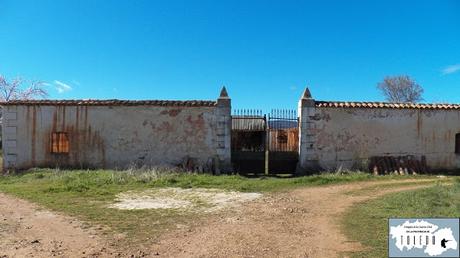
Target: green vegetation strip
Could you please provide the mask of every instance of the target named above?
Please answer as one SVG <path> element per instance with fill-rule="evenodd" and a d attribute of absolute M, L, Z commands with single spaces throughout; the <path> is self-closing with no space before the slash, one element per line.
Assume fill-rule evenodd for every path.
<path fill-rule="evenodd" d="M 432 187 L 411 191 L 395 193 L 354 206 L 343 218 L 342 222 L 343 226 L 343 231 L 349 240 L 358 241 L 364 245 L 365 250 L 347 255 L 351 255 L 351 257 L 387 257 L 387 243 L 388 225 L 387 219 L 391 217 L 460 217 L 460 180 L 456 179 L 453 184 L 438 183 Z"/>
<path fill-rule="evenodd" d="M 421 179 L 414 181 L 415 180 L 408 181 L 394 180 L 390 180 L 380 184 L 371 186 L 368 186 L 364 188 L 352 190 L 345 193 L 354 196 L 362 196 L 369 195 L 373 193 L 385 190 L 398 189 L 396 188 L 407 187 L 416 186 L 431 185 L 437 182 L 442 182 L 446 184 L 452 183 L 450 178 L 434 178 L 430 179 Z"/>
<path fill-rule="evenodd" d="M 419 176 L 375 176 L 365 173 L 351 173 L 343 175 L 331 174 L 292 178 L 258 178 L 252 179 L 239 176 L 215 176 L 202 174 L 172 173 L 168 171 L 155 170 L 149 171 L 113 171 L 107 170 L 73 171 L 44 169 L 36 169 L 23 174 L 0 176 L 0 191 L 26 199 L 39 204 L 46 208 L 75 216 L 92 226 L 100 225 L 105 233 L 114 232 L 123 234 L 132 242 L 144 242 L 154 238 L 161 232 L 182 223 L 187 223 L 202 216 L 177 209 L 121 210 L 113 209 L 106 207 L 116 199 L 117 194 L 131 190 L 140 191 L 154 188 L 165 187 L 196 188 L 214 188 L 247 192 L 261 192 L 280 191 L 305 186 L 310 186 L 343 183 L 360 181 L 417 178 L 423 178 Z"/>

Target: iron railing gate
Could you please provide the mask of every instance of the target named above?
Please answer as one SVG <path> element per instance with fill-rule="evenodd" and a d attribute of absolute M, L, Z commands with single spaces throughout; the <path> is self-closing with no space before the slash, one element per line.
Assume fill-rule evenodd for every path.
<path fill-rule="evenodd" d="M 269 154 L 268 159 L 268 171 L 270 174 L 291 173 L 295 173 L 298 161 L 299 141 L 299 127 L 297 114 L 295 110 L 272 110 L 268 117 L 268 150 Z"/>
<path fill-rule="evenodd" d="M 232 116 L 232 127 L 231 150 L 232 164 L 235 171 L 242 174 L 265 174 L 266 131 L 267 130 L 266 123 L 266 116 L 262 114 L 262 111 L 258 110 L 249 110 L 246 109 L 242 110 L 235 110 Z"/>
<path fill-rule="evenodd" d="M 231 146 L 232 152 L 232 161 L 234 169 L 239 173 L 244 174 L 294 174 L 298 160 L 298 118 L 295 110 L 273 110 L 266 116 L 261 110 L 252 110 L 244 109 L 242 110 L 235 110 L 232 115 L 232 142 Z"/>

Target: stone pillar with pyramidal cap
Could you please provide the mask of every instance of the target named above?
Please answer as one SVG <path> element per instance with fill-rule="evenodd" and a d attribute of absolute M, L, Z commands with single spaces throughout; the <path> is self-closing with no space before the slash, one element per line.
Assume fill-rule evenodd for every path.
<path fill-rule="evenodd" d="M 223 86 L 221 90 L 219 98 L 217 100 L 216 118 L 217 122 L 216 131 L 217 129 L 217 143 L 216 141 L 217 158 L 215 161 L 215 174 L 226 173 L 231 172 L 232 168 L 231 163 L 231 123 L 232 125 L 231 116 L 231 100 L 229 96 L 225 86 Z"/>
<path fill-rule="evenodd" d="M 308 174 L 313 172 L 317 172 L 320 168 L 316 151 L 316 128 L 315 121 L 311 118 L 315 116 L 315 101 L 312 97 L 311 93 L 308 87 L 306 87 L 299 101 L 298 107 L 299 121 L 299 162 L 297 166 L 296 173 L 300 175 Z"/>

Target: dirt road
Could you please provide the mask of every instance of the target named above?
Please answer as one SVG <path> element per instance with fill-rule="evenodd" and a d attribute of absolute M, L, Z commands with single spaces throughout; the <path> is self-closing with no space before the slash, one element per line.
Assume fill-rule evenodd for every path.
<path fill-rule="evenodd" d="M 272 194 L 235 209 L 208 216 L 196 226 L 183 226 L 179 229 L 165 234 L 147 251 L 147 255 L 165 257 L 334 257 L 343 251 L 359 250 L 359 244 L 348 242 L 340 232 L 337 218 L 348 208 L 354 204 L 392 192 L 408 190 L 424 187 L 426 185 L 401 185 L 376 191 L 362 191 L 366 194 L 346 194 L 351 191 L 358 191 L 386 184 L 395 183 L 394 181 L 383 181 L 379 182 L 364 182 L 341 185 L 319 187 L 303 188 L 283 193 Z M 0 257 L 111 257 L 136 255 L 139 250 L 130 250 L 121 254 L 114 249 L 123 250 L 123 247 L 116 246 L 97 234 L 93 229 L 86 228 L 78 220 L 43 210 L 33 204 L 4 194 L 0 194 Z M 401 180 L 397 183 L 408 183 L 416 180 Z"/>
<path fill-rule="evenodd" d="M 181 230 L 164 236 L 153 249 L 167 257 L 327 257 L 337 257 L 342 251 L 352 251 L 361 248 L 358 243 L 348 242 L 339 229 L 338 219 L 345 210 L 354 204 L 392 192 L 416 189 L 427 185 L 402 185 L 376 191 L 365 191 L 365 195 L 347 194 L 351 191 L 357 191 L 380 185 L 395 183 L 393 180 L 384 182 L 365 182 L 322 187 L 303 188 L 288 192 L 267 197 L 247 205 L 242 210 L 235 210 L 220 217 L 211 218 L 205 225 L 199 227 Z M 397 183 L 407 183 L 415 180 L 404 180 Z"/>
<path fill-rule="evenodd" d="M 26 201 L 0 193 L 0 257 L 98 257 L 102 256 L 109 257 L 117 255 L 117 253 L 111 251 L 109 246 L 91 229 L 83 229 L 86 227 L 77 220 L 72 218 L 60 215 L 41 209 L 37 206 Z"/>

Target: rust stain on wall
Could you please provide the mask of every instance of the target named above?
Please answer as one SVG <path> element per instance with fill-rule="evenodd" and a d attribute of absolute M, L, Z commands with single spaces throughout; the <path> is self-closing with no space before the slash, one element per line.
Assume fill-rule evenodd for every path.
<path fill-rule="evenodd" d="M 444 139 L 446 144 L 451 142 L 451 130 L 448 130 L 445 135 Z"/>
<path fill-rule="evenodd" d="M 187 156 L 197 159 L 200 164 L 209 161 L 209 157 L 216 156 L 214 136 L 216 138 L 216 113 L 214 107 L 185 108 L 169 107 L 125 107 L 121 108 L 82 106 L 42 105 L 25 105 L 17 107 L 21 110 L 18 123 L 22 130 L 18 130 L 25 142 L 17 142 L 23 155 L 19 155 L 20 169 L 32 167 L 89 168 L 105 167 L 110 168 L 125 168 L 142 158 L 139 165 L 177 165 Z M 53 153 L 52 146 L 58 144 L 59 140 L 55 136 L 53 141 L 53 133 L 65 133 L 69 148 L 68 153 Z"/>
<path fill-rule="evenodd" d="M 167 132 L 168 133 L 174 130 L 174 127 L 167 121 L 163 121 L 157 128 L 156 126 L 156 130 L 159 131 Z"/>
<path fill-rule="evenodd" d="M 197 119 L 193 120 L 192 116 L 190 114 L 187 118 L 187 122 L 191 125 L 194 130 L 204 130 L 205 124 L 204 117 L 203 119 L 203 114 L 199 114 L 197 117 Z"/>
<path fill-rule="evenodd" d="M 341 109 L 322 109 L 314 112 L 327 113 L 332 117 L 329 122 L 323 119 L 313 121 L 318 131 L 313 133 L 308 128 L 303 136 L 308 138 L 311 132 L 315 145 L 314 153 L 308 156 L 319 160 L 321 166 L 326 169 L 334 169 L 340 166 L 348 168 L 354 165 L 349 160 L 364 163 L 368 162 L 369 156 L 377 156 L 426 155 L 427 165 L 435 169 L 450 169 L 457 168 L 460 163 L 460 159 L 455 153 L 455 135 L 460 129 L 460 112 L 456 111 L 412 110 L 376 110 L 376 114 L 371 110 L 361 110 L 357 112 L 345 112 Z"/>
<path fill-rule="evenodd" d="M 98 131 L 93 131 L 92 127 L 88 123 L 88 111 L 87 107 L 75 107 L 75 115 L 69 120 L 67 114 L 70 110 L 60 106 L 54 108 L 51 126 L 42 134 L 43 138 L 42 145 L 44 149 L 44 153 L 45 160 L 42 162 L 48 166 L 73 167 L 82 168 L 80 167 L 85 167 L 88 162 L 88 158 L 92 159 L 97 158 L 101 166 L 104 167 L 106 163 L 105 151 L 105 147 L 103 138 Z M 59 132 L 67 132 L 69 136 L 70 149 L 68 154 L 55 154 L 51 153 L 51 136 L 53 132 Z M 31 159 L 35 161 L 35 146 L 37 138 L 37 129 L 32 129 L 33 135 L 32 148 L 34 157 Z M 34 128 L 36 128 L 36 115 L 33 115 L 32 124 Z M 32 107 L 34 112 L 36 114 L 35 107 Z"/>
<path fill-rule="evenodd" d="M 53 115 L 52 127 L 52 131 L 57 131 L 57 123 L 58 119 L 57 114 L 57 110 L 54 110 Z"/>
<path fill-rule="evenodd" d="M 193 140 L 200 141 L 203 139 L 205 134 L 206 134 L 205 121 L 203 117 L 203 114 L 199 114 L 195 120 L 191 115 L 188 116 L 186 120 L 188 126 L 184 130 L 185 133 L 187 137 L 187 139 Z"/>
<path fill-rule="evenodd" d="M 31 158 L 32 166 L 35 166 L 36 164 L 36 148 L 37 124 L 37 111 L 35 106 L 33 106 L 32 115 L 32 133 L 31 154 Z"/>
<path fill-rule="evenodd" d="M 66 106 L 62 106 L 61 110 L 62 116 L 62 123 L 61 127 L 63 131 L 66 125 Z"/>
<path fill-rule="evenodd" d="M 168 110 L 165 110 L 160 113 L 162 115 L 166 115 L 166 114 L 172 117 L 175 117 L 183 110 L 179 109 L 172 109 Z"/>
<path fill-rule="evenodd" d="M 73 145 L 75 150 L 74 157 L 74 163 L 79 163 L 80 161 L 80 151 L 81 153 L 80 144 L 80 107 L 76 107 L 75 118 L 75 131 L 77 131 L 77 132 L 70 140 L 71 146 Z"/>
<path fill-rule="evenodd" d="M 421 135 L 422 119 L 420 112 L 421 111 L 417 111 L 417 122 L 416 127 L 417 125 L 416 129 L 417 127 L 417 136 L 420 137 Z"/>

